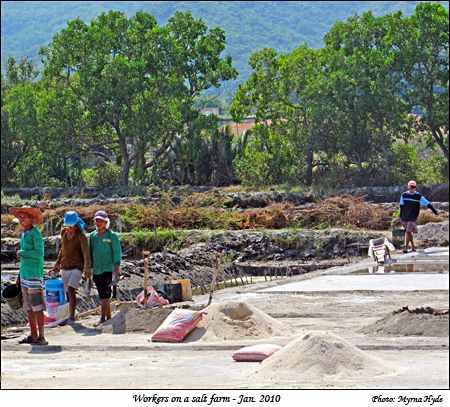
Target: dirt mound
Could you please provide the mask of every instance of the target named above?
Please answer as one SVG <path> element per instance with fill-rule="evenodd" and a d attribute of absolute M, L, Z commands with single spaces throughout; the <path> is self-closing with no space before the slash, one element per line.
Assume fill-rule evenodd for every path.
<path fill-rule="evenodd" d="M 137 308 L 133 305 L 129 304 L 122 304 L 118 313 L 115 315 L 108 321 L 102 324 L 99 328 L 105 333 L 109 333 L 118 334 L 134 332 L 154 333 L 156 330 L 166 318 L 173 310 L 171 309 L 158 307 L 143 309 Z"/>
<path fill-rule="evenodd" d="M 232 341 L 267 338 L 275 336 L 288 336 L 294 333 L 291 329 L 258 309 L 244 302 L 238 301 L 229 301 L 221 303 L 215 303 L 208 307 L 202 321 L 198 324 L 196 329 L 188 336 L 187 341 L 191 342 L 199 340 L 205 342 Z"/>
<path fill-rule="evenodd" d="M 249 373 L 247 377 L 258 379 L 280 381 L 280 377 L 290 381 L 298 381 L 300 377 L 308 377 L 308 379 L 321 379 L 327 376 L 338 376 L 344 378 L 356 377 L 361 378 L 390 373 L 394 370 L 381 360 L 367 354 L 340 337 L 324 332 L 317 331 L 310 333 L 303 337 L 296 339 L 267 359 Z"/>
<path fill-rule="evenodd" d="M 449 220 L 439 223 L 428 223 L 425 225 L 418 226 L 418 233 L 414 239 L 419 247 L 444 246 L 449 246 Z"/>
<path fill-rule="evenodd" d="M 449 333 L 449 310 L 439 310 L 429 307 L 410 310 L 407 306 L 401 309 L 393 312 L 372 324 L 360 330 L 360 332 L 371 335 L 388 336 L 421 336 L 444 337 L 448 337 Z"/>

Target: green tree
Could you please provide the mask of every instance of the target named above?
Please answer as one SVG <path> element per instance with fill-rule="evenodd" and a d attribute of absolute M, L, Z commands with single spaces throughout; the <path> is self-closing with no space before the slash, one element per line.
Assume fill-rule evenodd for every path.
<path fill-rule="evenodd" d="M 152 96 L 148 92 L 153 77 L 149 71 L 152 65 L 143 58 L 144 53 L 147 60 L 151 57 L 152 31 L 156 24 L 154 18 L 143 13 L 138 13 L 129 20 L 120 12 L 111 11 L 107 13 L 102 13 L 88 25 L 79 19 L 69 22 L 67 27 L 54 37 L 49 46 L 42 49 L 41 53 L 46 57 L 44 75 L 48 78 L 59 83 L 72 92 L 83 106 L 84 114 L 89 117 L 93 127 L 104 127 L 109 135 L 108 141 L 116 143 L 120 151 L 122 163 L 122 184 L 127 185 L 132 160 L 130 147 L 134 145 L 135 137 L 130 131 L 133 126 L 132 119 L 137 116 L 133 111 L 133 100 L 143 95 Z"/>
<path fill-rule="evenodd" d="M 398 66 L 402 69 L 405 85 L 405 99 L 411 108 L 417 108 L 422 114 L 418 130 L 425 134 L 430 134 L 429 143 L 438 145 L 447 161 L 447 177 L 449 165 L 449 143 L 448 139 L 449 125 L 449 13 L 445 7 L 437 3 L 420 3 L 416 8 L 415 13 L 403 20 L 401 25 L 397 25 L 397 30 L 393 40 L 395 45 L 399 49 Z"/>
<path fill-rule="evenodd" d="M 360 17 L 356 16 L 345 21 L 336 23 L 325 37 L 326 46 L 324 50 L 326 77 L 330 84 L 329 102 L 339 114 L 336 118 L 341 135 L 339 139 L 340 150 L 348 157 L 349 163 L 357 166 L 361 182 L 368 177 L 379 183 L 390 184 L 393 180 L 392 174 L 393 157 L 391 150 L 392 143 L 406 130 L 404 124 L 408 109 L 402 98 L 402 93 L 404 86 L 396 65 L 398 50 L 392 46 L 392 36 L 401 20 L 401 14 L 383 17 L 376 17 L 369 11 Z"/>
<path fill-rule="evenodd" d="M 312 184 L 315 151 L 320 148 L 321 135 L 312 116 L 313 101 L 316 96 L 315 88 L 321 74 L 320 67 L 320 51 L 313 50 L 304 45 L 285 55 L 277 55 L 273 49 L 264 49 L 252 55 L 250 63 L 254 71 L 249 77 L 245 85 L 240 85 L 229 111 L 237 122 L 247 115 L 254 112 L 256 125 L 252 132 L 252 141 L 244 151 L 244 156 L 236 159 L 236 164 L 241 174 L 245 175 L 245 168 L 251 165 L 252 156 L 259 157 L 259 162 L 262 166 L 261 170 L 250 172 L 263 178 L 259 181 L 280 183 L 302 181 L 308 185 Z"/>
<path fill-rule="evenodd" d="M 127 185 L 133 163 L 135 176 L 142 181 L 146 172 L 162 155 L 167 154 L 177 135 L 182 132 L 186 123 L 191 123 L 198 115 L 193 108 L 194 98 L 201 92 L 211 86 L 219 86 L 220 82 L 237 75 L 228 56 L 223 60 L 220 55 L 224 48 L 225 37 L 220 27 L 209 30 L 201 20 L 196 20 L 188 13 L 176 13 L 165 27 L 158 27 L 152 15 L 139 12 L 128 20 L 124 13 L 111 11 L 100 15 L 88 25 L 77 19 L 69 22 L 67 27 L 54 37 L 48 47 L 41 49 L 46 57 L 44 75 L 61 83 L 75 95 L 94 128 L 103 128 L 109 135 L 107 142 L 116 144 L 119 151 L 122 168 L 121 183 Z"/>
<path fill-rule="evenodd" d="M 37 91 L 38 85 L 32 81 L 37 77 L 38 72 L 34 64 L 29 59 L 22 59 L 18 65 L 14 58 L 9 58 L 7 63 L 6 76 L 1 75 L 1 185 L 8 185 L 12 180 L 14 173 L 21 164 L 22 160 L 31 152 L 37 143 L 38 136 L 37 131 L 38 126 L 35 106 L 37 98 Z"/>

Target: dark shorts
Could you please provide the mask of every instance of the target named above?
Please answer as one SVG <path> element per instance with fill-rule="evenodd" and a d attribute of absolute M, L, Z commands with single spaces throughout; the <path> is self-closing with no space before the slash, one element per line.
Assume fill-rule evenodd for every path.
<path fill-rule="evenodd" d="M 93 279 L 99 294 L 100 299 L 109 299 L 111 298 L 112 290 L 110 286 L 109 285 L 112 281 L 112 272 L 103 272 L 105 273 L 95 275 L 94 273 L 93 278 Z"/>

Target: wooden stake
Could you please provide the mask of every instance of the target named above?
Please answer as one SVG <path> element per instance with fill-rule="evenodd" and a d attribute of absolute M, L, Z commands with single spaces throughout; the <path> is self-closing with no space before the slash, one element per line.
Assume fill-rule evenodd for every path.
<path fill-rule="evenodd" d="M 142 251 L 142 255 L 144 263 L 144 303 L 143 308 L 147 308 L 148 292 L 147 293 L 148 281 L 148 257 L 150 254 L 150 252 L 148 251 Z"/>
<path fill-rule="evenodd" d="M 213 295 L 214 289 L 219 271 L 220 265 L 220 259 L 222 256 L 221 252 L 216 254 L 215 265 L 215 269 L 213 273 L 212 281 L 211 283 L 210 294 L 208 302 L 206 306 L 207 307 L 211 304 Z"/>

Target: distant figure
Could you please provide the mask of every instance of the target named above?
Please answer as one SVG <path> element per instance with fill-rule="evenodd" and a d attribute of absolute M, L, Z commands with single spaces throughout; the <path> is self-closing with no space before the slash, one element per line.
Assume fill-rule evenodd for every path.
<path fill-rule="evenodd" d="M 24 207 L 10 208 L 9 212 L 16 217 L 19 221 L 23 231 L 20 240 L 20 249 L 17 253 L 17 257 L 20 263 L 19 275 L 16 282 L 21 288 L 23 300 L 23 310 L 27 312 L 30 328 L 30 335 L 19 341 L 20 344 L 45 345 L 49 345 L 44 334 L 44 311 L 46 307 L 44 291 L 44 243 L 41 231 L 34 226 L 42 223 L 43 218 L 42 213 L 38 208 Z"/>
<path fill-rule="evenodd" d="M 116 279 L 120 276 L 121 246 L 117 234 L 109 229 L 110 221 L 105 211 L 97 211 L 94 217 L 94 222 L 97 229 L 89 235 L 89 247 L 92 265 L 93 277 L 101 302 L 101 319 L 94 325 L 97 326 L 111 318 L 110 300 L 112 292 L 111 286 L 113 282 L 113 274 Z"/>
<path fill-rule="evenodd" d="M 417 233 L 417 228 L 416 221 L 419 215 L 421 205 L 430 208 L 436 216 L 437 215 L 437 211 L 427 199 L 420 193 L 416 191 L 416 182 L 412 180 L 408 182 L 408 190 L 401 195 L 400 202 L 400 218 L 406 232 L 405 235 L 405 246 L 403 250 L 403 254 L 408 252 L 409 243 L 411 243 L 411 247 L 412 253 L 416 251 L 413 238 L 413 234 Z"/>
<path fill-rule="evenodd" d="M 78 216 L 77 212 L 70 211 L 65 214 L 63 228 L 61 232 L 61 248 L 56 262 L 54 268 L 49 272 L 60 272 L 68 299 L 69 305 L 69 319 L 68 323 L 71 324 L 75 322 L 76 314 L 76 293 L 84 272 L 86 279 L 89 279 L 91 274 L 91 262 L 88 244 L 88 240 L 84 232 L 84 221 Z"/>

